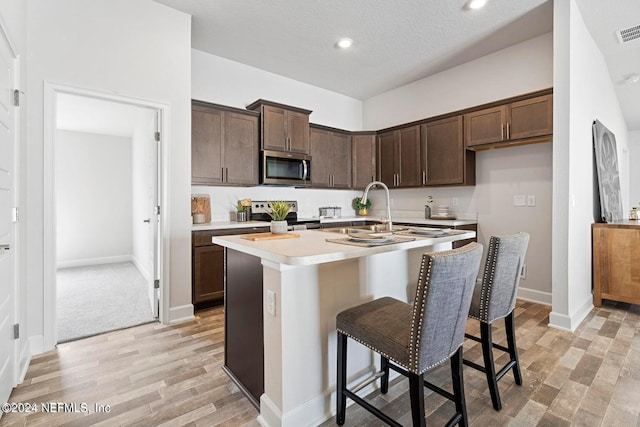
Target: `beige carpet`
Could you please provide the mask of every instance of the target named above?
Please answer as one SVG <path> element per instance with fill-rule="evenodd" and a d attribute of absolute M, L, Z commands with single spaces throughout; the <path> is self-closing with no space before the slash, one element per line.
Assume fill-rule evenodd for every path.
<path fill-rule="evenodd" d="M 65 342 L 98 334 L 154 321 L 149 300 L 146 281 L 132 262 L 60 269 L 57 273 L 57 331 L 58 343 Z"/>

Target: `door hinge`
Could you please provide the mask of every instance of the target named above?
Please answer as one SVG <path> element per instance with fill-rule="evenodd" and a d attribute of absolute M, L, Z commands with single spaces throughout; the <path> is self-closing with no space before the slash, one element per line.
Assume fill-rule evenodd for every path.
<path fill-rule="evenodd" d="M 13 327 L 13 331 L 14 339 L 19 339 L 20 334 L 19 333 L 19 324 L 14 324 Z"/>
<path fill-rule="evenodd" d="M 155 211 L 153 212 L 157 215 L 160 215 L 160 210 L 161 212 L 160 206 L 155 206 Z"/>
<path fill-rule="evenodd" d="M 160 132 L 155 132 L 154 135 L 155 141 L 159 142 L 160 140 Z"/>
<path fill-rule="evenodd" d="M 19 222 L 20 217 L 19 216 L 19 208 L 17 207 L 13 207 L 12 210 L 12 222 L 15 223 Z"/>
<path fill-rule="evenodd" d="M 160 281 L 159 279 L 155 279 L 154 282 L 154 289 L 159 289 L 160 285 Z"/>
<path fill-rule="evenodd" d="M 17 89 L 15 89 L 13 94 L 13 98 L 14 106 L 16 106 L 16 107 L 20 105 L 20 91 Z"/>

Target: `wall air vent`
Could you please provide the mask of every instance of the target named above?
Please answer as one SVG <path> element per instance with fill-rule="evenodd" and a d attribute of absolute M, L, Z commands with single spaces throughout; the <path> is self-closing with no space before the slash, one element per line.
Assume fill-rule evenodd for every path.
<path fill-rule="evenodd" d="M 628 28 L 617 31 L 616 34 L 620 43 L 622 44 L 627 43 L 640 38 L 640 24 Z"/>

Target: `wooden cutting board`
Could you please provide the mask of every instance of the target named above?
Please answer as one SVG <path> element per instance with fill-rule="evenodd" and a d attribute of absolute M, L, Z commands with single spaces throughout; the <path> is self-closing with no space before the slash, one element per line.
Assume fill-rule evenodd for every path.
<path fill-rule="evenodd" d="M 299 238 L 301 235 L 294 233 L 280 233 L 276 234 L 272 233 L 256 233 L 252 234 L 242 235 L 242 238 L 249 240 L 255 241 L 266 240 L 284 239 Z"/>

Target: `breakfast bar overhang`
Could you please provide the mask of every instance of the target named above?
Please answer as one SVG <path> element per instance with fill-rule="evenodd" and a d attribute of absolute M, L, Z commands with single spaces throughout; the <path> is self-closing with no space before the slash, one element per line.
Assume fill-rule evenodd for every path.
<path fill-rule="evenodd" d="M 263 268 L 264 388 L 264 393 L 260 397 L 260 414 L 257 420 L 265 427 L 295 427 L 316 425 L 331 417 L 335 412 L 336 342 L 335 315 L 345 309 L 385 295 L 404 301 L 413 299 L 423 253 L 451 249 L 453 241 L 476 238 L 474 231 L 461 231 L 441 237 L 411 236 L 412 240 L 370 247 L 356 246 L 326 241 L 346 236 L 315 230 L 295 231 L 300 237 L 290 239 L 251 241 L 241 235 L 213 237 L 212 243 L 259 258 Z M 348 368 L 350 384 L 359 382 L 375 373 L 379 362 L 367 348 L 354 343 L 349 352 Z"/>

